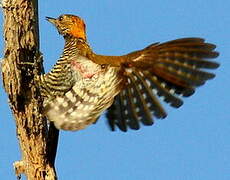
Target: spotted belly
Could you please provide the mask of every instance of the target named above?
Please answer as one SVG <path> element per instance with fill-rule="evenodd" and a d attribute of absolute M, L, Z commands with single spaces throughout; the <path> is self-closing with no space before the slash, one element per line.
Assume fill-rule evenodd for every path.
<path fill-rule="evenodd" d="M 118 69 L 114 68 L 110 68 L 104 73 L 98 74 L 94 79 L 84 78 L 76 83 L 64 96 L 59 96 L 51 100 L 47 101 L 44 109 L 45 113 L 49 120 L 54 122 L 55 126 L 59 129 L 68 130 L 74 131 L 86 128 L 89 125 L 95 122 L 102 112 L 108 108 L 113 102 L 115 96 L 120 92 L 121 88 L 122 80 L 118 74 Z"/>

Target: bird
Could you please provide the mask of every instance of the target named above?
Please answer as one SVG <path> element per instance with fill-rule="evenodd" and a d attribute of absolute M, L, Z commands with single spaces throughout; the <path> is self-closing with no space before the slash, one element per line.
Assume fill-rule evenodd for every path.
<path fill-rule="evenodd" d="M 183 97 L 189 97 L 195 92 L 196 88 L 204 84 L 208 80 L 213 79 L 216 75 L 208 71 L 219 68 L 219 63 L 211 60 L 219 56 L 219 52 L 215 51 L 216 45 L 207 42 L 202 38 L 194 37 L 182 38 L 162 43 L 154 43 L 142 49 L 120 56 L 114 56 L 100 55 L 93 52 L 87 40 L 86 31 L 86 26 L 84 20 L 78 16 L 70 14 L 63 14 L 56 18 L 46 17 L 49 22 L 55 26 L 60 35 L 64 37 L 65 43 L 63 52 L 51 71 L 45 74 L 37 75 L 35 79 L 44 100 L 43 105 L 43 112 L 50 122 L 53 122 L 56 128 L 69 131 L 76 131 L 84 129 L 90 125 L 96 123 L 100 116 L 105 112 L 109 127 L 113 131 L 119 129 L 125 133 L 128 129 L 137 130 L 143 125 L 149 126 L 154 124 L 155 118 L 160 119 L 166 118 L 167 114 L 162 104 L 164 102 L 175 108 L 179 108 L 183 103 Z"/>

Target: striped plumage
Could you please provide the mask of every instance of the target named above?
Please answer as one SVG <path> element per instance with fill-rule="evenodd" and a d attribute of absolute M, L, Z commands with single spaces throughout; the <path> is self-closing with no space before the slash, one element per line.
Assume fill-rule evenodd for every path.
<path fill-rule="evenodd" d="M 79 54 L 77 47 L 83 45 L 87 48 L 89 47 L 81 39 L 71 38 L 66 41 L 66 43 L 63 54 L 49 73 L 40 76 L 39 82 L 42 95 L 45 97 L 44 102 L 44 112 L 47 116 L 49 120 L 53 121 L 57 128 L 67 130 L 78 130 L 82 129 L 96 121 L 100 114 L 112 104 L 114 96 L 118 94 L 121 86 L 122 80 L 119 75 L 119 68 L 115 67 L 109 67 L 109 65 L 99 65 L 94 63 L 85 57 L 80 55 Z"/>
<path fill-rule="evenodd" d="M 185 38 L 167 42 L 162 44 L 158 43 L 149 46 L 143 50 L 134 52 L 127 55 L 129 57 L 128 66 L 133 67 L 128 75 L 126 88 L 122 90 L 120 94 L 115 99 L 115 101 L 108 111 L 107 115 L 110 127 L 113 131 L 116 125 L 123 131 L 127 131 L 127 127 L 134 129 L 140 129 L 139 121 L 146 125 L 153 125 L 153 115 L 157 118 L 165 118 L 167 115 L 157 96 L 172 107 L 177 108 L 184 104 L 180 97 L 187 97 L 192 95 L 195 91 L 195 87 L 199 86 L 204 84 L 206 80 L 212 79 L 215 75 L 209 72 L 203 71 L 203 69 L 216 69 L 219 65 L 218 63 L 207 60 L 218 56 L 218 53 L 214 51 L 215 45 L 204 42 L 204 39 L 198 38 Z"/>
<path fill-rule="evenodd" d="M 53 121 L 57 128 L 67 130 L 80 130 L 95 122 L 104 110 L 108 109 L 107 114 L 108 122 L 113 131 L 117 125 L 122 131 L 127 131 L 128 126 L 132 129 L 140 129 L 140 121 L 145 125 L 152 125 L 154 116 L 157 118 L 165 118 L 167 115 L 162 106 L 158 96 L 167 103 L 176 108 L 180 107 L 183 103 L 179 96 L 188 97 L 194 93 L 196 87 L 204 84 L 206 80 L 212 79 L 214 74 L 202 70 L 207 69 L 214 69 L 218 67 L 218 63 L 207 60 L 217 57 L 218 53 L 214 51 L 216 45 L 206 43 L 200 38 L 188 38 L 180 39 L 160 44 L 156 43 L 149 46 L 142 50 L 133 52 L 122 56 L 109 56 L 97 55 L 92 51 L 87 43 L 85 32 L 85 24 L 79 17 L 72 15 L 63 15 L 56 19 L 48 18 L 57 28 L 60 34 L 64 35 L 65 41 L 65 47 L 62 55 L 54 67 L 49 73 L 39 76 L 37 79 L 41 92 L 44 97 L 44 112 L 50 121 Z"/>

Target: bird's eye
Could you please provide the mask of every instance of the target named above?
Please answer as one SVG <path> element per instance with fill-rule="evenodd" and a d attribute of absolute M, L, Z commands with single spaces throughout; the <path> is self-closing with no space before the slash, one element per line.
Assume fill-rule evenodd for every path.
<path fill-rule="evenodd" d="M 101 64 L 101 68 L 104 69 L 106 68 L 106 64 Z"/>
<path fill-rule="evenodd" d="M 61 21 L 63 20 L 63 16 L 61 16 L 58 18 L 60 22 Z"/>

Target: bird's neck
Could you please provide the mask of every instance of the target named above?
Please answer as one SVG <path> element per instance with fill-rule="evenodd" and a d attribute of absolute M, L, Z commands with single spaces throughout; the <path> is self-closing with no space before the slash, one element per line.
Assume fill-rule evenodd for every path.
<path fill-rule="evenodd" d="M 79 38 L 78 38 L 71 36 L 66 36 L 65 39 L 65 46 L 63 54 L 63 57 L 68 57 L 73 56 L 80 55 L 89 59 L 94 62 L 98 64 L 109 64 L 113 66 L 120 66 L 120 64 L 125 62 L 127 58 L 126 56 L 108 56 L 95 54 L 90 47 L 86 40 Z"/>
<path fill-rule="evenodd" d="M 70 53 L 68 52 L 76 53 L 81 55 L 86 56 L 86 54 L 90 51 L 91 51 L 90 47 L 86 40 L 82 39 L 83 38 L 78 38 L 71 36 L 66 36 L 64 37 L 65 41 L 64 53 Z"/>

